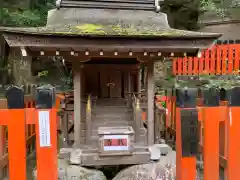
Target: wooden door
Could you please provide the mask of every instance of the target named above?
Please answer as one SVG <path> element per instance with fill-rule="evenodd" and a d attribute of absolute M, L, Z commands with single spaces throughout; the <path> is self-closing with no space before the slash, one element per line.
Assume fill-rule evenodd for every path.
<path fill-rule="evenodd" d="M 111 82 L 110 87 L 110 97 L 113 98 L 121 98 L 122 96 L 122 73 L 123 72 L 119 71 L 116 70 L 112 72 L 109 74 L 110 84 Z"/>
<path fill-rule="evenodd" d="M 109 73 L 106 71 L 101 71 L 100 75 L 100 79 L 101 93 L 101 97 L 104 98 L 108 98 L 110 97 L 109 92 L 109 85 L 108 87 L 109 79 Z"/>
<path fill-rule="evenodd" d="M 121 98 L 122 96 L 122 73 L 121 71 L 113 70 L 109 71 L 105 70 L 107 71 L 101 71 L 100 77 L 101 95 L 102 98 Z"/>

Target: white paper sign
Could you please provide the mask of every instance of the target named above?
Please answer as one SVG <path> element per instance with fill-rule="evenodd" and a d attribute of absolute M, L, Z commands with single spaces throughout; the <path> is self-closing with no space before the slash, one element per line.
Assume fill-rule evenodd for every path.
<path fill-rule="evenodd" d="M 49 111 L 39 111 L 38 117 L 39 123 L 39 135 L 40 143 L 40 147 L 49 147 L 51 146 L 50 137 L 50 122 L 49 118 L 50 116 Z"/>
<path fill-rule="evenodd" d="M 104 135 L 104 140 L 112 140 L 110 141 L 117 140 L 121 140 L 121 139 L 126 141 L 126 145 L 115 145 L 107 146 L 109 145 L 104 145 L 104 151 L 127 151 L 129 150 L 128 141 L 128 135 Z"/>

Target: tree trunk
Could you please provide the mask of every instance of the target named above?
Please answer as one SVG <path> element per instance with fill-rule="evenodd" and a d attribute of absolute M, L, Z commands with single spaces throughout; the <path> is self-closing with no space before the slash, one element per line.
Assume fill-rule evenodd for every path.
<path fill-rule="evenodd" d="M 32 75 L 31 70 L 32 58 L 28 56 L 27 57 L 23 57 L 20 52 L 20 51 L 13 49 L 11 49 L 9 54 L 8 61 L 11 68 L 12 82 L 15 85 L 28 85 L 32 83 Z"/>

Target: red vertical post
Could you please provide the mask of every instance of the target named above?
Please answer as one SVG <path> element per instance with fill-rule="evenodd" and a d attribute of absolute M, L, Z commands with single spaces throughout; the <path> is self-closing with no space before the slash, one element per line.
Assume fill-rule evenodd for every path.
<path fill-rule="evenodd" d="M 174 58 L 173 61 L 172 67 L 172 71 L 173 75 L 177 75 L 178 72 L 177 67 L 178 67 L 177 64 L 178 63 L 177 58 Z"/>
<path fill-rule="evenodd" d="M 18 87 L 13 86 L 8 89 L 6 94 L 7 98 L 9 113 L 8 117 L 9 117 L 7 124 L 8 124 L 8 145 L 9 165 L 9 179 L 12 180 L 26 180 L 26 147 L 26 126 L 25 119 L 24 98 L 24 93 L 22 89 Z"/>
<path fill-rule="evenodd" d="M 221 46 L 219 45 L 215 47 L 217 47 L 217 51 L 216 66 L 216 74 L 219 75 L 222 73 L 221 68 Z"/>
<path fill-rule="evenodd" d="M 178 75 L 182 75 L 183 73 L 183 59 L 181 58 L 177 58 L 177 62 L 178 66 L 177 65 L 178 69 L 178 73 L 177 71 Z"/>
<path fill-rule="evenodd" d="M 194 75 L 198 75 L 199 71 L 199 59 L 196 57 L 195 56 L 193 61 L 194 65 L 193 72 Z"/>
<path fill-rule="evenodd" d="M 203 56 L 199 58 L 199 74 L 203 74 L 204 70 L 204 57 Z"/>
<path fill-rule="evenodd" d="M 171 123 L 171 113 L 172 99 L 172 95 L 171 91 L 173 90 L 169 89 L 167 90 L 166 91 L 166 129 L 170 127 Z"/>
<path fill-rule="evenodd" d="M 190 57 L 188 59 L 188 68 L 187 72 L 188 70 L 188 75 L 192 75 L 193 73 L 193 59 L 194 58 Z"/>
<path fill-rule="evenodd" d="M 210 50 L 206 49 L 208 50 L 205 50 L 205 58 L 204 56 L 205 62 L 205 71 L 204 69 L 205 74 L 209 74 L 210 72 L 210 56 L 209 58 L 210 54 Z"/>
<path fill-rule="evenodd" d="M 211 74 L 215 74 L 216 70 L 216 46 L 214 46 L 213 48 L 212 46 L 211 53 L 210 68 L 210 70 Z"/>
<path fill-rule="evenodd" d="M 222 45 L 222 74 L 226 74 L 227 72 L 227 63 L 228 59 L 227 55 L 228 45 Z"/>
<path fill-rule="evenodd" d="M 235 88 L 229 90 L 228 95 L 229 93 L 229 101 L 228 99 L 229 105 L 229 111 L 228 130 L 229 128 L 228 135 L 228 145 L 227 164 L 227 180 L 238 180 L 239 178 L 240 157 L 239 148 L 240 150 L 240 130 L 239 132 L 240 123 L 239 119 L 240 113 L 240 103 L 239 99 L 240 93 L 240 87 L 233 87 Z"/>
<path fill-rule="evenodd" d="M 204 180 L 208 180 L 219 179 L 219 125 L 221 109 L 219 106 L 219 91 L 215 89 L 209 89 L 203 91 L 203 110 L 202 108 L 203 121 L 202 119 L 204 130 L 203 144 L 204 150 L 203 148 L 204 160 Z"/>
<path fill-rule="evenodd" d="M 188 58 L 185 56 L 183 59 L 183 75 L 188 75 Z"/>
<path fill-rule="evenodd" d="M 238 72 L 240 67 L 240 61 L 239 63 L 240 59 L 240 45 L 235 45 L 234 48 L 235 46 L 235 51 L 234 66 L 234 71 L 238 73 L 237 74 L 240 74 Z"/>
<path fill-rule="evenodd" d="M 177 105 L 176 112 L 176 152 L 177 150 L 176 159 L 176 170 L 177 180 L 196 180 L 196 156 L 198 149 L 198 115 L 196 105 L 197 89 L 193 88 L 186 90 L 181 90 L 179 88 L 176 92 L 177 102 L 176 100 Z M 186 96 L 188 97 L 186 101 Z"/>
<path fill-rule="evenodd" d="M 229 45 L 228 48 L 229 46 L 228 51 L 228 63 L 227 68 L 228 66 L 227 70 L 228 68 L 228 74 L 232 74 L 233 70 L 234 70 L 233 67 L 233 59 L 234 49 L 234 45 Z"/>
<path fill-rule="evenodd" d="M 55 107 L 55 91 L 53 87 L 45 86 L 37 88 L 36 111 L 36 138 L 37 170 L 37 180 L 58 180 L 57 161 L 57 111 Z"/>

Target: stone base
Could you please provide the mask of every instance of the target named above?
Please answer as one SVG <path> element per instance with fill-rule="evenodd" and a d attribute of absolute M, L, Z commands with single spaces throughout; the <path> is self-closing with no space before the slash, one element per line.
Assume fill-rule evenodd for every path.
<path fill-rule="evenodd" d="M 62 148 L 60 151 L 59 158 L 62 159 L 66 158 L 70 160 L 70 164 L 74 165 L 87 166 L 93 167 L 97 166 L 114 165 L 123 165 L 142 164 L 150 162 L 150 153 L 147 148 L 141 148 L 135 149 L 137 150 L 131 153 L 133 154 L 127 155 L 104 155 L 104 156 L 95 150 L 87 149 L 66 148 Z"/>
<path fill-rule="evenodd" d="M 89 166 L 95 166 L 116 165 L 125 165 L 142 164 L 151 162 L 151 160 L 157 161 L 161 159 L 161 155 L 167 155 L 167 153 L 173 150 L 166 144 L 155 144 L 152 146 L 147 148 L 145 147 L 139 147 L 134 150 L 131 155 L 124 155 L 120 156 L 114 155 L 103 155 L 95 150 L 87 149 L 68 148 L 64 148 L 60 150 L 59 158 L 66 158 L 70 160 L 70 164 L 74 165 Z"/>
<path fill-rule="evenodd" d="M 155 160 L 160 160 L 161 156 L 165 156 L 166 155 L 170 152 L 172 151 L 172 150 L 169 145 L 165 144 L 154 144 L 154 145 L 149 147 L 149 149 L 151 157 L 150 156 L 151 160 L 157 161 Z"/>
<path fill-rule="evenodd" d="M 149 151 L 134 152 L 130 155 L 118 156 L 114 155 L 114 156 L 109 155 L 107 156 L 102 156 L 99 154 L 100 153 L 87 151 L 85 152 L 78 149 L 76 149 L 72 151 L 70 155 L 70 163 L 84 166 L 96 166 L 115 165 L 127 165 L 148 163 L 150 160 L 150 155 Z"/>
<path fill-rule="evenodd" d="M 59 159 L 58 162 L 58 180 L 96 180 L 107 180 L 107 179 L 104 174 L 100 171 L 93 169 L 89 169 L 76 165 L 70 165 L 68 160 L 66 159 Z M 36 180 L 36 170 L 33 171 L 33 176 L 35 179 Z"/>

